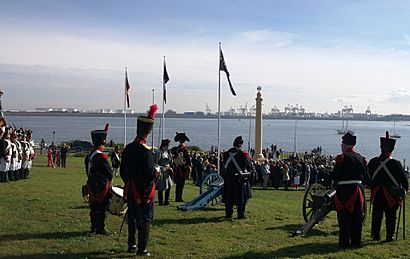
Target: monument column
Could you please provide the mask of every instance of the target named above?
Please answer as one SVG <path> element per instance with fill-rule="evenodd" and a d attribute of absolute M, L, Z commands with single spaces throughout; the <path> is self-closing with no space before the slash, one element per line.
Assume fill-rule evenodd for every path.
<path fill-rule="evenodd" d="M 260 91 L 263 89 L 259 86 L 258 85 L 257 90 L 258 90 L 256 99 L 256 107 L 255 128 L 255 153 L 253 159 L 259 162 L 261 162 L 265 159 L 262 153 L 262 138 L 263 134 L 262 133 L 262 100 Z"/>

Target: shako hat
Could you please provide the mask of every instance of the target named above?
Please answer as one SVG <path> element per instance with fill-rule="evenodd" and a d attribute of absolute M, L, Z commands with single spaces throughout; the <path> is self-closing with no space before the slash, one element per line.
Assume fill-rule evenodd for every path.
<path fill-rule="evenodd" d="M 109 125 L 108 122 L 105 126 L 104 130 L 95 130 L 91 131 L 91 136 L 94 147 L 97 147 L 106 143 L 106 139 L 108 132 Z"/>
<path fill-rule="evenodd" d="M 190 139 L 186 136 L 185 132 L 176 132 L 176 136 L 174 137 L 174 141 L 177 142 L 183 142 L 188 141 L 189 143 Z"/>
<path fill-rule="evenodd" d="M 163 139 L 161 143 L 161 147 L 168 146 L 169 146 L 169 145 L 171 141 L 170 139 Z"/>
<path fill-rule="evenodd" d="M 380 148 L 385 150 L 392 151 L 393 151 L 395 146 L 396 140 L 391 138 L 388 131 L 386 131 L 386 136 L 384 137 L 380 137 Z"/>
<path fill-rule="evenodd" d="M 238 147 L 242 146 L 243 142 L 244 142 L 242 138 L 242 136 L 237 136 L 239 137 L 236 137 L 233 143 L 233 146 Z"/>
<path fill-rule="evenodd" d="M 155 121 L 155 116 L 157 109 L 158 111 L 158 106 L 155 104 L 154 104 L 150 106 L 150 110 L 148 112 L 147 116 L 139 116 L 137 120 L 137 135 L 140 136 L 147 133 L 151 132 L 152 129 Z"/>
<path fill-rule="evenodd" d="M 350 132 L 348 132 L 344 135 L 343 135 L 342 139 L 342 143 L 348 145 L 355 146 L 356 144 L 356 136 L 355 136 Z"/>

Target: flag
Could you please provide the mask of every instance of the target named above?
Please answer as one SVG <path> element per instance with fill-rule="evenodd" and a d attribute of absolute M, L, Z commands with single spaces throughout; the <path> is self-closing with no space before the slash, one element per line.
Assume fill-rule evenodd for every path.
<path fill-rule="evenodd" d="M 127 106 L 127 108 L 130 108 L 129 99 L 129 93 L 130 85 L 128 80 L 127 71 L 126 69 L 125 76 L 125 91 Z"/>
<path fill-rule="evenodd" d="M 163 98 L 165 104 L 166 102 L 166 84 L 169 80 L 169 77 L 167 72 L 165 60 L 164 59 L 164 64 L 163 79 Z"/>
<path fill-rule="evenodd" d="M 228 82 L 230 87 L 231 92 L 235 97 L 236 95 L 236 94 L 234 89 L 230 80 L 230 75 L 227 68 L 222 51 L 221 47 L 220 49 L 220 62 L 219 69 L 220 71 L 224 71 L 226 73 Z"/>

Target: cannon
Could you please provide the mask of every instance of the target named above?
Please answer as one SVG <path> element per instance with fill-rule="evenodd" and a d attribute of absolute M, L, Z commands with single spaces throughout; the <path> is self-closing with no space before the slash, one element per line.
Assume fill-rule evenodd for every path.
<path fill-rule="evenodd" d="M 292 231 L 292 236 L 300 235 L 304 236 L 317 224 L 324 220 L 325 217 L 330 211 L 335 210 L 334 197 L 336 192 L 333 188 L 324 185 L 320 183 L 315 183 L 311 185 L 305 192 L 303 199 L 302 207 L 303 217 L 306 223 L 300 229 Z"/>
<path fill-rule="evenodd" d="M 303 198 L 302 209 L 303 217 L 306 223 L 300 229 L 292 231 L 292 236 L 300 235 L 304 236 L 316 225 L 322 222 L 329 212 L 336 209 L 334 199 L 336 192 L 330 185 L 325 185 L 321 183 L 314 183 L 306 190 Z M 364 211 L 364 220 L 367 212 L 366 200 L 365 198 Z"/>
<path fill-rule="evenodd" d="M 206 176 L 201 184 L 200 189 L 200 195 L 188 202 L 184 204 L 177 206 L 177 209 L 184 211 L 190 211 L 199 209 L 205 206 L 210 203 L 212 204 L 217 204 L 221 203 L 222 199 L 222 190 L 224 182 L 223 178 L 219 174 L 215 173 L 212 173 Z"/>

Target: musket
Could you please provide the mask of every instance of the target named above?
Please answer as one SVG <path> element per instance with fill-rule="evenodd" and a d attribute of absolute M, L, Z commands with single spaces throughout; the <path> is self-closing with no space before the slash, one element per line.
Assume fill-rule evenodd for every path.
<path fill-rule="evenodd" d="M 17 128 L 13 122 L 11 123 L 14 129 L 18 129 Z"/>
<path fill-rule="evenodd" d="M 403 199 L 403 240 L 405 240 L 405 196 Z"/>

